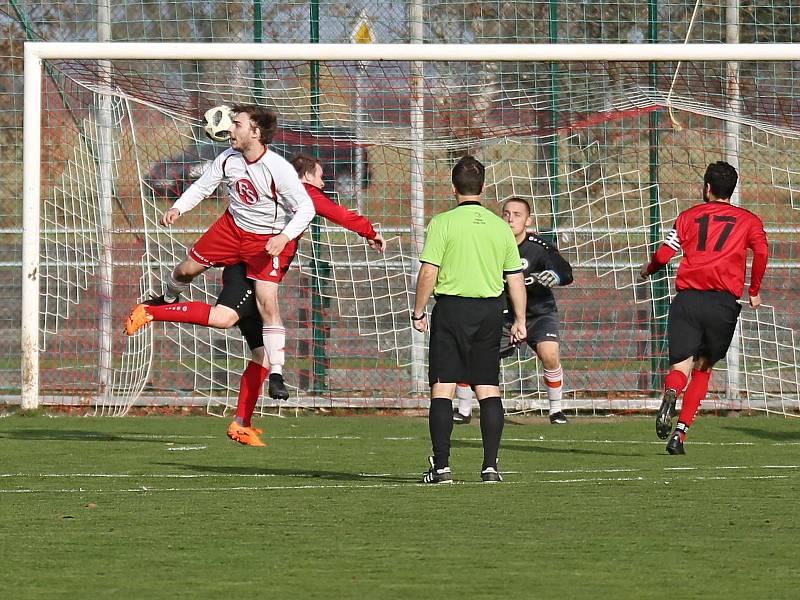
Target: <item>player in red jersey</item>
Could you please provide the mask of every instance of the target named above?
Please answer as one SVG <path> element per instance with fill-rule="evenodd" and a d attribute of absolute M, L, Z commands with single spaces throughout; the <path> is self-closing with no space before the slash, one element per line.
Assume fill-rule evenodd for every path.
<path fill-rule="evenodd" d="M 656 421 L 656 431 L 659 438 L 669 440 L 666 449 L 671 454 L 685 454 L 684 443 L 685 437 L 707 392 L 711 371 L 715 363 L 725 356 L 730 345 L 741 308 L 738 301 L 744 290 L 748 247 L 753 253 L 749 294 L 750 307 L 756 308 L 761 304 L 760 289 L 768 258 L 768 246 L 762 220 L 751 212 L 729 203 L 738 179 L 736 168 L 725 162 L 719 161 L 708 166 L 704 178 L 704 202 L 680 213 L 673 228 L 649 263 L 642 266 L 640 276 L 644 280 L 665 266 L 679 250 L 683 251 L 675 282 L 677 293 L 670 306 L 668 321 L 668 335 L 670 370 L 665 379 L 665 389 Z M 670 437 L 676 401 L 689 380 L 690 373 L 691 380 L 686 388 L 677 426 Z"/>
<path fill-rule="evenodd" d="M 183 305 L 202 305 L 209 314 L 208 323 L 198 323 L 217 328 L 226 328 L 237 325 L 251 350 L 251 359 L 240 380 L 236 418 L 228 427 L 227 436 L 244 445 L 265 446 L 259 437 L 261 430 L 252 427 L 251 418 L 265 381 L 270 372 L 270 365 L 264 348 L 263 323 L 256 305 L 253 282 L 246 277 L 246 266 L 242 263 L 225 267 L 222 276 L 223 287 L 214 306 L 201 302 L 169 304 L 161 306 L 140 305 L 140 327 L 152 321 L 173 321 L 173 311 L 182 311 Z M 385 241 L 368 219 L 334 202 L 323 191 L 322 165 L 318 159 L 302 154 L 292 158 L 291 163 L 312 200 L 317 214 L 367 239 L 369 245 L 378 252 L 383 252 Z M 270 377 L 270 396 L 276 398 L 272 377 Z"/>

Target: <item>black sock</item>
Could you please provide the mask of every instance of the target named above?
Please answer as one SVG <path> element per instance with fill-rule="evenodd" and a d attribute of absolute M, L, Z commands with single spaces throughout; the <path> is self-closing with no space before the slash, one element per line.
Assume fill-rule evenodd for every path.
<path fill-rule="evenodd" d="M 498 397 L 491 397 L 479 401 L 480 407 L 480 422 L 484 451 L 484 457 L 482 470 L 488 467 L 497 468 L 497 459 L 504 423 L 504 412 L 501 399 Z"/>
<path fill-rule="evenodd" d="M 450 444 L 450 440 L 453 427 L 452 408 L 452 400 L 445 398 L 431 398 L 429 414 L 429 428 L 432 445 L 434 460 L 434 468 L 439 469 L 449 466 Z"/>

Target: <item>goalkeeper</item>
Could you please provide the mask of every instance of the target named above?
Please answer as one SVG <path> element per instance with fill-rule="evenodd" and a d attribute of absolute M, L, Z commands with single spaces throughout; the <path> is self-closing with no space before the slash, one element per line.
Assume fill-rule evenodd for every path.
<path fill-rule="evenodd" d="M 549 404 L 549 419 L 552 424 L 566 424 L 567 420 L 561 405 L 563 386 L 563 370 L 560 363 L 559 324 L 557 307 L 551 287 L 568 285 L 573 282 L 572 268 L 553 245 L 536 234 L 529 233 L 528 229 L 532 224 L 531 207 L 526 200 L 514 197 L 503 203 L 502 217 L 510 226 L 515 237 L 523 266 L 527 296 L 526 324 L 527 328 L 527 343 L 536 353 L 543 366 L 545 383 Z M 453 421 L 458 424 L 468 423 L 471 419 L 474 392 L 465 384 L 459 384 L 457 388 L 458 407 L 453 410 Z M 508 357 L 514 353 L 517 346 L 510 342 L 510 332 L 511 322 L 507 320 L 504 329 L 500 352 L 500 357 Z M 506 310 L 507 319 L 511 314 Z"/>
<path fill-rule="evenodd" d="M 141 304 L 136 307 L 126 323 L 126 331 L 130 335 L 144 325 L 152 321 L 173 321 L 177 310 L 181 315 L 183 305 L 203 305 L 210 311 L 207 326 L 218 328 L 227 328 L 237 324 L 251 351 L 251 359 L 241 378 L 240 383 L 236 418 L 228 427 L 227 436 L 242 444 L 254 446 L 265 446 L 258 436 L 262 431 L 251 426 L 251 418 L 269 372 L 269 362 L 264 346 L 262 321 L 256 304 L 253 282 L 247 278 L 245 263 L 225 267 L 222 276 L 222 287 L 215 306 L 197 302 L 192 302 L 153 306 Z M 324 184 L 322 177 L 323 167 L 318 159 L 301 154 L 294 157 L 291 162 L 313 202 L 317 214 L 367 239 L 370 246 L 378 252 L 383 252 L 385 240 L 373 227 L 368 219 L 334 202 L 322 191 Z M 269 393 L 273 399 L 277 396 L 271 379 Z"/>

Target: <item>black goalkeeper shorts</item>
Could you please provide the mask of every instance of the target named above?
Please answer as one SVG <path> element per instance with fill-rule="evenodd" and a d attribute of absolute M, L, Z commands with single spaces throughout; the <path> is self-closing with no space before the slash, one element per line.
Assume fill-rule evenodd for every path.
<path fill-rule="evenodd" d="M 262 333 L 263 325 L 257 306 L 253 284 L 246 276 L 246 266 L 242 263 L 225 267 L 222 275 L 223 287 L 217 299 L 216 304 L 228 307 L 236 311 L 239 316 L 237 326 L 251 350 L 264 346 Z"/>
<path fill-rule="evenodd" d="M 429 383 L 467 383 L 473 385 L 499 385 L 499 350 L 502 331 L 504 301 L 500 298 L 468 298 L 453 296 L 438 296 L 432 314 L 429 347 Z"/>
<path fill-rule="evenodd" d="M 728 292 L 716 291 L 683 290 L 677 293 L 669 308 L 668 327 L 669 361 L 672 366 L 690 357 L 696 359 L 702 356 L 710 361 L 712 365 L 725 357 L 733 337 L 741 306 L 735 297 Z"/>
<path fill-rule="evenodd" d="M 526 321 L 527 336 L 525 341 L 532 350 L 536 351 L 536 345 L 540 342 L 550 341 L 558 343 L 560 341 L 558 312 L 551 312 L 531 318 L 529 316 Z M 501 343 L 500 354 L 501 358 L 506 358 L 514 354 L 519 345 L 512 344 L 510 338 L 511 328 L 514 323 L 506 320 L 503 327 L 503 333 Z"/>

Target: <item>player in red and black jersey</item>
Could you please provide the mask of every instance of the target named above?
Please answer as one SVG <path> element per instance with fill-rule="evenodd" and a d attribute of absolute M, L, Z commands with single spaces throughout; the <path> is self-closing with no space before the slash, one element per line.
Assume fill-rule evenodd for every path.
<path fill-rule="evenodd" d="M 237 325 L 251 350 L 251 359 L 241 378 L 235 420 L 229 424 L 227 436 L 244 445 L 265 446 L 259 437 L 262 430 L 252 427 L 251 419 L 265 381 L 270 373 L 270 365 L 264 342 L 264 325 L 257 306 L 253 281 L 247 278 L 246 264 L 238 263 L 224 268 L 222 275 L 222 287 L 215 306 L 199 302 L 185 302 L 153 306 L 142 305 L 143 318 L 136 329 L 152 321 L 190 322 L 216 328 L 227 328 Z M 384 237 L 376 231 L 368 219 L 334 202 L 323 192 L 322 165 L 318 159 L 301 154 L 294 157 L 291 162 L 314 205 L 317 214 L 367 239 L 369 246 L 382 253 L 385 245 Z M 190 317 L 194 309 L 203 309 L 208 318 L 200 323 Z M 272 398 L 285 399 L 288 395 L 280 395 L 270 376 L 269 394 Z"/>
<path fill-rule="evenodd" d="M 750 307 L 756 308 L 761 304 L 760 289 L 768 258 L 768 246 L 762 220 L 751 212 L 729 203 L 738 179 L 736 169 L 726 162 L 719 161 L 708 166 L 704 178 L 704 202 L 680 213 L 673 228 L 649 263 L 642 266 L 640 276 L 644 280 L 662 268 L 680 250 L 684 251 L 675 282 L 677 293 L 670 306 L 668 321 L 668 335 L 670 370 L 665 379 L 665 390 L 656 420 L 656 433 L 662 439 L 669 439 L 666 450 L 671 454 L 684 454 L 685 436 L 706 394 L 713 365 L 727 354 L 741 309 L 738 301 L 744 290 L 748 247 L 753 253 L 749 294 Z M 677 425 L 670 437 L 676 401 L 689 380 Z"/>

